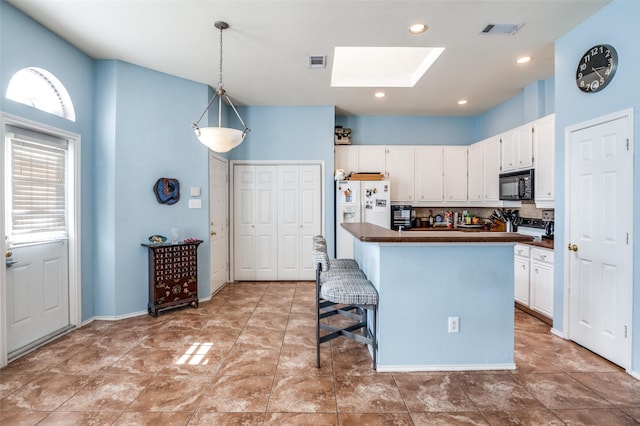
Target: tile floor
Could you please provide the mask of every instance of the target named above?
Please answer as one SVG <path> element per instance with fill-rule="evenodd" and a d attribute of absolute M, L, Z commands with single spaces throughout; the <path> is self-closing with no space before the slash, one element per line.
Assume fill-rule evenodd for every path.
<path fill-rule="evenodd" d="M 640 382 L 587 350 L 550 334 L 547 324 L 516 310 L 516 371 L 403 373 L 374 373 L 365 346 L 342 338 L 323 344 L 322 369 L 315 369 L 314 284 L 309 282 L 232 283 L 196 310 L 190 307 L 164 312 L 157 318 L 143 316 L 114 322 L 96 321 L 0 369 L 0 425 L 26 424 L 53 425 L 138 425 L 338 425 L 560 425 L 564 424 L 619 425 L 640 424 Z"/>

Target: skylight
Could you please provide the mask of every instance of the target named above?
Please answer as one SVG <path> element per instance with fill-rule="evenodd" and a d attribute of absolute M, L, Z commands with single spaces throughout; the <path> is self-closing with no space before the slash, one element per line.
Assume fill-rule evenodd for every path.
<path fill-rule="evenodd" d="M 413 87 L 437 59 L 445 48 L 413 47 L 335 47 L 331 83 L 331 87 Z"/>

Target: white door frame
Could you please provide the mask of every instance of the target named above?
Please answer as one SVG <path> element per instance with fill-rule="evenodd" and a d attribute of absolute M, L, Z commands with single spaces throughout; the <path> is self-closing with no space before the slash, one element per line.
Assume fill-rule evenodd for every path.
<path fill-rule="evenodd" d="M 218 160 L 222 162 L 226 165 L 227 169 L 226 202 L 227 209 L 226 213 L 227 229 L 227 252 L 226 256 L 227 264 L 227 274 L 226 279 L 228 284 L 230 277 L 230 247 L 229 243 L 230 239 L 229 224 L 229 193 L 230 189 L 229 168 L 229 163 L 227 159 L 209 150 L 209 199 L 211 203 L 213 199 L 212 195 L 213 191 L 211 181 L 212 160 Z M 211 283 L 213 263 L 213 258 L 214 254 L 213 249 L 210 245 L 211 252 L 209 261 L 210 265 L 210 272 L 208 281 L 209 283 L 209 288 L 207 300 L 213 296 L 213 291 L 211 287 Z M 209 205 L 209 223 L 211 218 L 211 204 Z M 217 291 L 221 290 L 227 284 L 225 284 Z M 209 229 L 211 233 L 211 225 Z"/>
<path fill-rule="evenodd" d="M 326 216 L 325 212 L 326 208 L 325 162 L 321 160 L 234 160 L 230 161 L 229 180 L 229 194 L 233 194 L 234 176 L 234 171 L 235 165 L 308 165 L 319 164 L 321 172 L 321 233 L 325 236 Z M 234 223 L 231 219 L 229 229 L 229 242 L 230 264 L 229 266 L 230 282 L 234 281 L 235 260 L 233 256 L 234 250 Z M 229 217 L 234 218 L 234 201 L 231 197 L 229 200 Z"/>
<path fill-rule="evenodd" d="M 0 113 L 0 135 L 1 143 L 0 156 L 1 172 L 4 177 L 5 145 L 5 129 L 7 125 L 18 127 L 63 138 L 68 140 L 69 170 L 67 189 L 68 193 L 68 239 L 69 261 L 69 301 L 70 325 L 80 328 L 82 322 L 81 289 L 81 160 L 81 135 L 64 130 L 9 114 Z M 7 365 L 7 334 L 6 317 L 7 313 L 6 300 L 6 264 L 1 262 L 0 271 L 0 367 Z M 5 189 L 4 185 L 0 185 L 0 211 L 4 212 Z M 0 220 L 0 236 L 6 235 L 4 220 Z M 5 250 L 5 245 L 3 241 L 3 254 Z"/>
<path fill-rule="evenodd" d="M 567 190 L 570 176 L 570 142 L 571 133 L 621 118 L 627 118 L 629 125 L 629 141 L 631 153 L 631 168 L 632 182 L 635 181 L 634 176 L 633 162 L 634 130 L 634 112 L 633 108 L 629 108 L 567 127 L 565 128 L 564 135 L 565 146 L 564 147 L 565 160 L 564 165 L 565 187 L 564 206 L 565 204 L 564 221 L 564 241 L 569 242 L 571 237 L 569 224 L 571 216 L 570 191 Z M 561 335 L 563 338 L 571 339 L 569 328 L 570 314 L 569 310 L 570 306 L 569 301 L 570 258 L 571 254 L 566 248 L 563 252 L 564 263 L 563 280 L 563 331 Z M 631 366 L 633 342 L 632 343 L 633 329 L 632 317 L 627 332 L 628 348 L 626 372 L 631 373 Z M 633 268 L 632 271 L 632 280 L 628 303 L 630 304 L 628 312 L 633 313 Z M 630 238 L 633 243 L 633 228 L 631 228 Z M 629 196 L 633 197 L 633 186 Z M 630 217 L 634 217 L 634 212 L 630 212 Z M 630 249 L 635 250 L 632 243 Z M 633 206 L 633 199 L 630 204 Z"/>

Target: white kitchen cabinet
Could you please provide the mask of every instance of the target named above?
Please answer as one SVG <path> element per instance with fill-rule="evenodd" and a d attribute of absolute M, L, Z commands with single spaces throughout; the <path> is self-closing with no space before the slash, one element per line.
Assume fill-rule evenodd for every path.
<path fill-rule="evenodd" d="M 553 114 L 542 118 L 533 122 L 533 137 L 535 157 L 535 167 L 534 196 L 537 207 L 546 208 L 553 208 L 555 196 L 554 191 L 555 135 L 555 115 Z"/>
<path fill-rule="evenodd" d="M 481 203 L 484 199 L 484 181 L 483 148 L 483 142 L 478 142 L 468 146 L 468 201 L 474 203 Z"/>
<path fill-rule="evenodd" d="M 386 161 L 386 173 L 387 177 L 390 181 L 391 187 L 391 202 L 414 202 L 414 146 L 387 146 Z"/>
<path fill-rule="evenodd" d="M 358 148 L 358 172 L 372 172 L 385 173 L 386 169 L 386 146 L 382 145 L 360 145 Z"/>
<path fill-rule="evenodd" d="M 312 280 L 315 275 L 315 268 L 308 253 L 311 253 L 313 236 L 321 234 L 321 174 L 319 165 L 278 165 L 278 208 L 277 212 L 278 226 L 278 247 L 277 251 L 278 265 L 278 280 Z"/>
<path fill-rule="evenodd" d="M 235 165 L 234 170 L 233 204 L 234 248 L 234 280 L 277 280 L 277 249 L 278 245 L 277 232 L 277 166 Z"/>
<path fill-rule="evenodd" d="M 530 302 L 529 307 L 549 317 L 553 317 L 553 251 L 546 249 L 536 247 L 531 250 L 530 260 L 531 264 L 530 271 Z"/>
<path fill-rule="evenodd" d="M 340 169 L 344 170 L 346 174 L 359 171 L 359 153 L 358 146 L 348 145 L 336 145 L 334 148 L 334 163 L 335 169 Z"/>
<path fill-rule="evenodd" d="M 487 139 L 482 142 L 483 152 L 483 198 L 485 203 L 499 203 L 499 185 L 500 163 L 500 138 L 495 136 Z"/>
<path fill-rule="evenodd" d="M 467 147 L 451 147 L 447 146 L 443 148 L 444 186 L 444 198 L 445 202 L 467 202 L 467 185 L 468 181 L 467 174 Z"/>
<path fill-rule="evenodd" d="M 529 267 L 530 263 L 529 259 L 530 255 L 530 250 L 529 246 L 519 244 L 514 245 L 514 293 L 516 301 L 528 307 L 530 303 L 530 272 Z"/>
<path fill-rule="evenodd" d="M 443 156 L 443 148 L 440 146 L 416 146 L 414 150 L 415 184 L 415 200 L 418 202 L 442 202 L 444 199 L 443 191 L 444 187 Z"/>
<path fill-rule="evenodd" d="M 500 203 L 499 196 L 499 183 L 498 179 L 500 171 L 500 136 L 495 136 L 468 146 L 468 201 L 474 205 L 481 203 L 491 203 L 491 205 L 496 205 Z"/>
<path fill-rule="evenodd" d="M 503 173 L 513 171 L 529 169 L 533 167 L 533 152 L 532 129 L 532 124 L 528 123 L 515 129 L 505 132 L 501 136 L 501 170 Z"/>

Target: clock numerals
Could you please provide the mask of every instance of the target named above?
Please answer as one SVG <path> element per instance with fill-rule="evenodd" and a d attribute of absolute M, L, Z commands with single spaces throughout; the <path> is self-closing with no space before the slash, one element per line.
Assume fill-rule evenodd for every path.
<path fill-rule="evenodd" d="M 592 93 L 600 91 L 609 84 L 615 73 L 617 66 L 617 54 L 614 48 L 609 45 L 598 45 L 591 48 L 583 54 L 578 64 L 576 72 L 576 83 L 579 89 L 586 93 Z"/>

